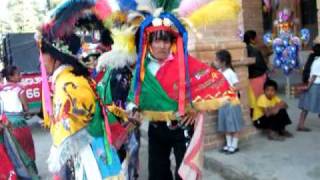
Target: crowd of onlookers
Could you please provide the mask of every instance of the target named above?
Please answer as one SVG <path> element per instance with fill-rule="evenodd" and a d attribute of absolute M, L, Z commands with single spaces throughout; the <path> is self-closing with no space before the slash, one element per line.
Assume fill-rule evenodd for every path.
<path fill-rule="evenodd" d="M 286 130 L 286 126 L 292 123 L 287 112 L 288 104 L 278 96 L 278 85 L 276 81 L 271 79 L 269 75 L 270 70 L 268 60 L 265 59 L 270 53 L 262 51 L 258 46 L 258 39 L 257 34 L 254 30 L 245 31 L 244 38 L 248 57 L 254 58 L 255 62 L 248 67 L 249 79 L 250 84 L 248 89 L 240 89 L 248 92 L 249 104 L 251 111 L 251 117 L 254 126 L 267 134 L 268 139 L 272 140 L 281 141 L 293 137 L 292 133 Z M 296 130 L 303 132 L 310 132 L 310 128 L 305 127 L 305 123 L 308 112 L 320 114 L 320 44 L 315 40 L 312 48 L 313 52 L 309 56 L 303 68 L 302 79 L 302 83 L 296 88 L 300 90 L 298 108 L 301 109 L 300 118 Z M 220 151 L 231 155 L 238 151 L 238 141 L 239 133 L 243 126 L 243 121 L 240 107 L 227 105 L 219 109 L 217 129 L 218 132 L 224 133 L 226 141 L 225 145 Z M 236 91 L 240 91 L 239 80 L 233 69 L 231 55 L 227 50 L 219 50 L 216 55 L 213 66 L 221 71 L 229 83 Z"/>

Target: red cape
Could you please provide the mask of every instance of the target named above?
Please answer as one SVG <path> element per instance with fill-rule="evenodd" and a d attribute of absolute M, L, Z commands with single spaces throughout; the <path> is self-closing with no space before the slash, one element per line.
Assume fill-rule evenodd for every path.
<path fill-rule="evenodd" d="M 227 81 L 222 74 L 217 70 L 204 63 L 203 63 L 191 56 L 188 57 L 191 89 L 192 100 L 195 100 L 197 98 L 207 99 L 210 97 L 220 98 L 226 95 L 232 97 L 236 95 L 230 91 L 230 87 Z M 177 58 L 175 56 L 174 60 L 166 62 L 157 72 L 156 77 L 159 82 L 163 88 L 167 93 L 169 97 L 178 101 L 179 93 L 178 89 L 179 81 L 179 63 Z"/>

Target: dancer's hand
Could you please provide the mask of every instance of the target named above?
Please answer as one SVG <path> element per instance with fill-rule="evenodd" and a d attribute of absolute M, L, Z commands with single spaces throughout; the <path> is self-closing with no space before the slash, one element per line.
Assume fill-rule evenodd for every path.
<path fill-rule="evenodd" d="M 128 112 L 128 117 L 129 121 L 133 122 L 135 124 L 140 125 L 142 121 L 142 117 L 141 114 L 137 108 L 133 108 L 132 110 Z"/>
<path fill-rule="evenodd" d="M 6 116 L 1 115 L 0 118 L 0 130 L 3 130 L 5 128 L 12 129 L 11 125 Z"/>
<path fill-rule="evenodd" d="M 182 117 L 181 124 L 185 126 L 194 125 L 196 120 L 197 115 L 198 117 L 198 112 L 194 111 L 193 109 L 192 111 L 190 111 L 186 114 L 183 116 Z"/>
<path fill-rule="evenodd" d="M 42 128 L 45 128 L 45 124 L 43 119 L 41 120 L 38 121 L 38 122 Z"/>
<path fill-rule="evenodd" d="M 9 122 L 5 115 L 1 115 L 0 118 L 0 129 L 5 127 L 9 125 Z"/>

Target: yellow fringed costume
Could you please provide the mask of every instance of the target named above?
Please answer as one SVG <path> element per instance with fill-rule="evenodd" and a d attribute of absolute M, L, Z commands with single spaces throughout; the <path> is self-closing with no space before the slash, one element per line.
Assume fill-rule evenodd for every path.
<path fill-rule="evenodd" d="M 72 72 L 72 67 L 61 67 L 64 68 L 55 78 L 53 82 L 54 90 L 53 100 L 54 116 L 54 121 L 51 125 L 50 129 L 53 140 L 53 145 L 58 145 L 62 142 L 67 138 L 87 126 L 87 125 L 92 118 L 95 110 L 95 97 L 94 93 L 89 84 L 87 79 L 82 76 L 75 76 Z"/>

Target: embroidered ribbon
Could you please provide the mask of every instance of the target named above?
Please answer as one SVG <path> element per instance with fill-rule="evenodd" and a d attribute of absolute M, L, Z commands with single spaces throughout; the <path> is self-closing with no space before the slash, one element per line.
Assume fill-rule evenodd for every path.
<path fill-rule="evenodd" d="M 185 68 L 184 56 L 183 45 L 182 37 L 178 36 L 177 41 L 177 52 L 179 64 L 179 94 L 178 107 L 179 113 L 181 116 L 184 115 L 185 111 L 185 99 L 186 89 Z"/>
<path fill-rule="evenodd" d="M 53 111 L 52 106 L 51 95 L 48 80 L 47 72 L 45 68 L 44 63 L 42 52 L 40 50 L 40 59 L 39 57 L 41 72 L 42 82 L 43 100 L 46 113 L 48 113 L 49 117 L 52 117 L 53 115 Z"/>

